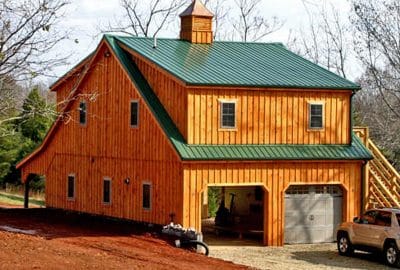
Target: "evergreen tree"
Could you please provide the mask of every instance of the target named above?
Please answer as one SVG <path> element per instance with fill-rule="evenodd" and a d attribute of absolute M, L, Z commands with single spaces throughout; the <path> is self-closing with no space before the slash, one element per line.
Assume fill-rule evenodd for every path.
<path fill-rule="evenodd" d="M 18 162 L 24 157 L 30 153 L 41 143 L 53 121 L 53 108 L 47 104 L 45 100 L 40 94 L 38 87 L 34 87 L 24 101 L 22 107 L 22 111 L 15 122 L 7 127 L 10 131 L 7 136 L 0 137 L 0 185 L 4 185 L 6 182 L 9 183 L 20 184 L 20 172 L 15 167 Z"/>
<path fill-rule="evenodd" d="M 24 137 L 28 138 L 36 143 L 40 143 L 45 136 L 49 128 L 54 120 L 51 113 L 53 110 L 40 95 L 38 87 L 34 87 L 28 95 L 24 102 L 22 106 L 22 111 L 20 116 L 20 120 L 17 121 L 18 128 Z"/>

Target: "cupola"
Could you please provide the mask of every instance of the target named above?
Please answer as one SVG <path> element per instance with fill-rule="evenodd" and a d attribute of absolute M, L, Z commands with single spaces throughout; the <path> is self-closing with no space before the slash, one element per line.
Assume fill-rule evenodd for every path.
<path fill-rule="evenodd" d="M 213 42 L 212 22 L 213 14 L 198 0 L 194 0 L 188 8 L 180 14 L 181 20 L 181 24 L 180 39 L 188 41 L 192 43 L 202 43 L 209 44 Z"/>

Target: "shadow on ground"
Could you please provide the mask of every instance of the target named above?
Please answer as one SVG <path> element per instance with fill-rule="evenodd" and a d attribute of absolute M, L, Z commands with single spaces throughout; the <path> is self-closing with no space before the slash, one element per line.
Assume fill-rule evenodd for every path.
<path fill-rule="evenodd" d="M 263 245 L 262 239 L 257 238 L 257 237 L 246 235 L 241 239 L 235 234 L 231 234 L 227 233 L 217 235 L 214 233 L 210 232 L 206 232 L 203 236 L 204 241 L 210 246 L 247 246 L 262 247 Z"/>
<path fill-rule="evenodd" d="M 345 256 L 341 256 L 335 251 L 293 251 L 292 254 L 292 258 L 297 260 L 304 261 L 317 266 L 318 265 L 330 267 L 336 267 L 346 269 L 366 269 L 375 270 L 378 266 L 380 270 L 381 269 L 393 269 L 384 265 L 384 263 L 381 254 L 376 253 L 356 252 L 351 256 L 347 257 Z"/>
<path fill-rule="evenodd" d="M 147 224 L 134 222 L 127 220 L 87 214 L 83 213 L 66 211 L 60 209 L 46 208 L 31 208 L 27 209 L 19 208 L 0 208 L 0 225 L 12 226 L 18 229 L 29 230 L 36 230 L 37 234 L 47 239 L 88 236 L 119 236 L 153 234 L 161 237 L 161 226 L 154 226 Z M 164 240 L 169 240 L 168 238 L 163 236 Z"/>

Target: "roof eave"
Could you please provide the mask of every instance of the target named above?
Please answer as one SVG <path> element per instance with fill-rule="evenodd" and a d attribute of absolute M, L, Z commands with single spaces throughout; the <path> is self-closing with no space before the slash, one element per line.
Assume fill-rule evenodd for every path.
<path fill-rule="evenodd" d="M 264 162 L 273 161 L 280 161 L 284 162 L 286 161 L 290 162 L 297 161 L 301 162 L 302 161 L 356 161 L 368 161 L 374 158 L 369 157 L 365 157 L 345 158 L 207 158 L 209 159 L 201 158 L 194 158 L 182 157 L 182 161 L 189 162 L 197 162 L 201 161 L 210 162 L 216 162 L 237 161 L 239 162 L 246 161 L 252 162 L 257 161 L 266 161 Z"/>
<path fill-rule="evenodd" d="M 19 169 L 21 168 L 29 161 L 42 151 L 45 147 L 50 141 L 50 139 L 56 131 L 58 127 L 62 121 L 63 114 L 64 113 L 71 107 L 74 100 L 75 99 L 71 99 L 67 104 L 64 109 L 62 113 L 56 119 L 40 145 L 29 155 L 25 157 L 20 161 L 17 163 L 16 168 Z M 87 64 L 90 65 L 86 68 L 90 68 L 94 60 L 102 45 L 105 44 L 104 37 L 99 43 L 94 52 L 83 60 L 89 60 Z M 79 85 L 81 84 L 83 80 L 86 76 L 87 72 L 78 80 L 76 87 L 78 89 Z M 92 56 L 94 57 L 89 57 Z"/>
<path fill-rule="evenodd" d="M 94 55 L 95 51 L 94 51 L 88 55 L 74 66 L 68 71 L 53 83 L 49 86 L 49 90 L 51 91 L 55 91 L 59 85 L 66 81 L 66 80 L 81 68 L 90 60 L 93 55 Z"/>

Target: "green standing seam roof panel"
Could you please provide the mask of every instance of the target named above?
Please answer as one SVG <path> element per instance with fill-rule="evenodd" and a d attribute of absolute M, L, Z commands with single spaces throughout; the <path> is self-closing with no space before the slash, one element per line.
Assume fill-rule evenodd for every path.
<path fill-rule="evenodd" d="M 288 50 L 280 43 L 215 42 L 211 44 L 193 44 L 186 41 L 175 39 L 157 39 L 157 47 L 153 48 L 154 38 L 112 36 L 117 41 L 166 70 L 189 85 L 239 86 L 258 87 L 332 89 L 348 89 L 355 90 L 360 89 L 359 85 L 345 79 L 319 66 Z"/>
<path fill-rule="evenodd" d="M 106 35 L 105 38 L 113 50 L 122 65 L 129 75 L 138 90 L 160 125 L 180 156 L 182 160 L 365 160 L 372 159 L 370 152 L 364 146 L 357 136 L 353 134 L 352 145 L 286 145 L 282 144 L 276 145 L 190 145 L 186 143 L 183 137 L 163 106 L 158 98 L 152 90 L 136 65 L 131 59 L 128 53 L 118 46 L 116 39 L 112 36 Z"/>

